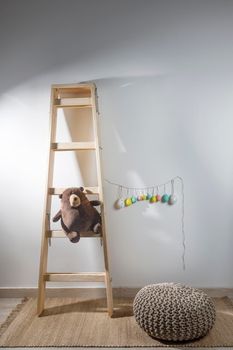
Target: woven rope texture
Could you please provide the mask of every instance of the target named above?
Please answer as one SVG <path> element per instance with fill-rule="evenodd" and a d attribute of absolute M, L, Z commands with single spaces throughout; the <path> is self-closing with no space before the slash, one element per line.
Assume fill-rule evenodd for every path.
<path fill-rule="evenodd" d="M 214 305 L 212 301 L 205 293 L 200 290 L 183 285 L 174 283 L 163 283 L 157 284 L 149 285 L 141 289 L 137 294 L 134 300 L 133 309 L 136 320 L 140 327 L 151 336 L 162 340 L 171 341 L 184 341 L 191 340 L 202 337 L 207 334 L 214 324 L 216 314 Z"/>

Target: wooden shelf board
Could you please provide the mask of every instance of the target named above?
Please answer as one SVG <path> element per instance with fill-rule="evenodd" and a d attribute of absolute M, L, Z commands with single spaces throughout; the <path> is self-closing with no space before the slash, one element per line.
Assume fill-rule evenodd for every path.
<path fill-rule="evenodd" d="M 61 230 L 50 230 L 48 231 L 47 232 L 47 237 L 50 238 L 67 238 L 66 234 Z M 80 237 L 86 238 L 90 237 L 91 238 L 98 238 L 102 237 L 101 233 L 99 233 L 97 234 L 92 231 L 87 231 L 89 232 L 80 232 Z"/>
<path fill-rule="evenodd" d="M 105 272 L 83 272 L 81 273 L 45 273 L 44 275 L 44 279 L 45 281 L 56 282 L 104 282 L 105 280 Z"/>
<path fill-rule="evenodd" d="M 99 195 L 99 187 L 84 187 L 84 193 L 87 195 Z M 48 190 L 48 194 L 51 195 L 59 195 L 63 193 L 66 188 L 60 188 L 50 187 Z M 75 186 L 78 187 L 80 186 Z M 73 187 L 75 187 L 74 185 Z"/>
<path fill-rule="evenodd" d="M 80 108 L 85 107 L 91 108 L 92 106 L 92 101 L 91 97 L 63 97 L 55 100 L 55 104 L 54 102 L 55 107 L 60 108 Z"/>
<path fill-rule="evenodd" d="M 51 149 L 55 151 L 64 151 L 81 150 L 96 150 L 96 146 L 95 142 L 72 142 L 68 143 L 52 143 L 51 145 Z"/>

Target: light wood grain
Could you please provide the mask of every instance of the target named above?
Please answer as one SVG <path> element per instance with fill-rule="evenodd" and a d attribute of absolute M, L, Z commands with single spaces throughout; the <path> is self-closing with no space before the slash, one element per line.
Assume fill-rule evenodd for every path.
<path fill-rule="evenodd" d="M 52 187 L 54 166 L 54 153 L 50 147 L 51 143 L 56 142 L 56 134 L 57 114 L 56 109 L 54 106 L 54 101 L 57 97 L 57 92 L 53 87 L 51 90 L 50 115 L 49 140 L 48 166 L 47 180 L 46 184 L 45 195 L 45 200 L 43 217 L 42 230 L 41 248 L 40 261 L 39 278 L 38 285 L 39 292 L 37 306 L 37 310 L 38 314 L 41 314 L 44 308 L 45 296 L 45 288 L 46 286 L 44 278 L 44 274 L 47 270 L 48 250 L 48 238 L 46 234 L 47 231 L 50 230 L 50 220 L 48 215 L 51 211 L 51 204 L 52 200 L 51 196 L 48 196 L 48 188 Z"/>
<path fill-rule="evenodd" d="M 108 246 L 106 226 L 106 216 L 104 206 L 104 199 L 102 179 L 102 169 L 101 165 L 102 161 L 100 153 L 100 147 L 99 143 L 100 135 L 99 136 L 100 131 L 98 125 L 98 120 L 99 114 L 97 114 L 97 110 L 96 101 L 98 97 L 97 94 L 96 88 L 94 85 L 91 87 L 92 95 L 92 102 L 94 106 L 92 110 L 92 114 L 94 131 L 94 135 L 96 142 L 96 160 L 97 174 L 99 190 L 99 198 L 101 202 L 101 213 L 102 225 L 103 247 L 104 256 L 105 274 L 105 278 L 107 297 L 108 311 L 110 318 L 113 314 L 113 299 L 112 290 L 110 270 L 109 261 Z"/>
<path fill-rule="evenodd" d="M 91 98 L 87 97 L 83 97 L 85 98 L 64 98 L 56 99 L 55 104 L 56 107 L 62 107 L 60 108 L 69 107 L 78 107 L 87 106 L 92 107 L 91 102 Z"/>
<path fill-rule="evenodd" d="M 61 230 L 49 230 L 51 231 L 47 231 L 47 237 L 50 238 L 67 238 L 66 234 Z M 99 238 L 103 236 L 99 233 L 94 233 L 93 231 L 90 231 L 86 232 L 80 232 L 80 237 L 85 238 Z"/>
<path fill-rule="evenodd" d="M 108 312 L 111 317 L 113 313 L 113 302 L 111 282 L 108 257 L 107 240 L 107 236 L 105 228 L 105 217 L 102 181 L 100 152 L 99 143 L 98 124 L 96 106 L 96 88 L 94 84 L 83 84 L 69 85 L 53 85 L 51 91 L 50 131 L 49 144 L 48 171 L 46 189 L 45 205 L 42 234 L 41 253 L 40 267 L 38 289 L 38 314 L 40 315 L 44 309 L 46 281 L 54 282 L 58 281 L 67 282 L 98 282 L 100 281 L 105 282 L 106 288 Z M 94 150 L 96 157 L 97 179 L 97 187 L 85 187 L 85 193 L 89 195 L 94 195 L 98 194 L 101 205 L 102 229 L 102 236 L 105 271 L 98 273 L 95 272 L 87 273 L 80 272 L 76 273 L 47 273 L 48 241 L 51 238 L 60 238 L 65 236 L 63 232 L 50 229 L 50 221 L 49 217 L 51 210 L 51 205 L 52 195 L 58 195 L 63 194 L 64 188 L 54 188 L 52 185 L 53 181 L 54 161 L 54 151 L 74 151 L 77 150 Z M 92 113 L 92 119 L 94 134 L 94 141 L 65 143 L 56 143 L 56 137 L 57 107 L 86 107 L 91 105 L 90 113 Z M 81 236 L 86 237 L 96 237 L 101 235 L 92 235 L 89 231 Z"/>
<path fill-rule="evenodd" d="M 98 195 L 99 193 L 99 187 L 85 187 L 84 189 L 84 193 L 90 195 Z M 48 190 L 48 194 L 53 195 L 58 195 L 62 194 L 65 190 L 67 188 L 56 188 L 50 187 Z M 72 187 L 71 185 L 70 187 Z M 74 185 L 73 187 L 75 187 Z"/>
<path fill-rule="evenodd" d="M 105 273 L 101 272 L 95 272 L 97 273 L 91 272 L 84 272 L 82 273 L 48 273 L 44 274 L 44 277 L 45 281 L 56 282 L 104 282 L 105 280 Z"/>
<path fill-rule="evenodd" d="M 96 149 L 96 145 L 95 142 L 72 142 L 70 143 L 53 143 L 51 144 L 51 148 L 55 151 L 64 151 L 81 150 L 94 150 Z"/>

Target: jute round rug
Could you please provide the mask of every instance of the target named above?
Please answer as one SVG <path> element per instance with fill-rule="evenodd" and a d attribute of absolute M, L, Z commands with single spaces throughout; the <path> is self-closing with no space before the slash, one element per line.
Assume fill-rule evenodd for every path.
<path fill-rule="evenodd" d="M 76 298 L 48 298 L 46 302 L 46 310 L 41 318 L 36 316 L 36 299 L 30 299 L 25 301 L 15 309 L 0 329 L 0 347 L 100 347 L 161 347 L 174 346 L 174 343 L 164 343 L 148 336 L 137 324 L 132 313 L 132 299 L 114 299 L 114 303 L 115 313 L 113 318 L 109 318 L 106 311 L 106 299 L 87 300 Z M 217 317 L 215 325 L 208 335 L 201 339 L 195 341 L 176 344 L 180 347 L 228 347 L 233 346 L 233 305 L 229 299 L 225 297 L 214 299 L 217 311 Z"/>

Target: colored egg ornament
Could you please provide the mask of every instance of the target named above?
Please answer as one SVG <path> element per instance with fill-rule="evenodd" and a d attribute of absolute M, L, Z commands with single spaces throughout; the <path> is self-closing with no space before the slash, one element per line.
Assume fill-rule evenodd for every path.
<path fill-rule="evenodd" d="M 131 199 L 132 204 L 136 203 L 137 199 L 135 196 L 132 196 Z"/>
<path fill-rule="evenodd" d="M 119 198 L 116 202 L 115 204 L 115 208 L 118 209 L 124 208 L 125 206 L 125 202 L 123 198 Z"/>
<path fill-rule="evenodd" d="M 147 199 L 147 195 L 145 194 L 143 194 L 142 199 L 142 200 L 146 200 Z"/>
<path fill-rule="evenodd" d="M 137 201 L 141 201 L 142 200 L 142 196 L 138 195 L 137 197 Z"/>
<path fill-rule="evenodd" d="M 175 204 L 177 201 L 177 197 L 175 195 L 171 195 L 170 194 L 168 203 L 171 205 Z"/>
<path fill-rule="evenodd" d="M 125 206 L 130 206 L 132 203 L 131 198 L 127 198 L 126 200 L 125 198 Z"/>
<path fill-rule="evenodd" d="M 157 201 L 161 201 L 161 197 L 158 193 L 156 196 Z"/>
<path fill-rule="evenodd" d="M 164 194 L 161 199 L 162 203 L 167 203 L 169 200 L 169 195 L 165 194 Z"/>
<path fill-rule="evenodd" d="M 146 199 L 149 200 L 152 198 L 152 194 L 149 194 L 148 192 L 147 197 Z"/>
<path fill-rule="evenodd" d="M 155 203 L 157 200 L 156 196 L 154 194 L 150 199 L 150 203 Z"/>

